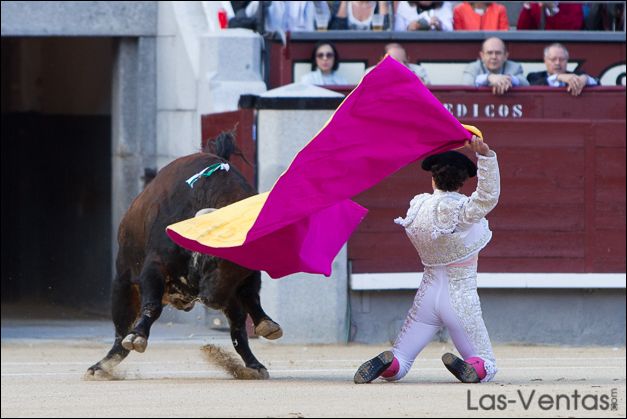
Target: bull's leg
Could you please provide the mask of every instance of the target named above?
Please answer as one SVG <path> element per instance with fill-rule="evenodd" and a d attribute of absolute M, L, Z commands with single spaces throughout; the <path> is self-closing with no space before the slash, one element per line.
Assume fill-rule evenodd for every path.
<path fill-rule="evenodd" d="M 258 371 L 262 378 L 268 378 L 269 375 L 265 366 L 260 363 L 253 354 L 249 346 L 248 338 L 245 324 L 246 318 L 246 313 L 240 301 L 234 297 L 228 304 L 224 311 L 229 321 L 231 338 L 235 349 L 245 363 L 246 367 Z"/>
<path fill-rule="evenodd" d="M 124 348 L 128 350 L 134 350 L 141 353 L 146 349 L 152 324 L 159 318 L 163 308 L 162 301 L 165 289 L 165 280 L 163 270 L 163 266 L 159 257 L 155 255 L 148 256 L 139 277 L 141 293 L 141 304 L 140 319 L 130 333 L 123 339 L 121 343 Z"/>
<path fill-rule="evenodd" d="M 139 313 L 139 297 L 137 288 L 132 285 L 130 279 L 130 272 L 126 271 L 122 275 L 118 275 L 112 283 L 112 317 L 115 328 L 115 340 L 112 348 L 104 358 L 89 368 L 85 374 L 85 378 L 110 379 L 112 369 L 120 363 L 128 355 L 129 351 L 122 346 L 122 340 L 129 332 Z"/>
<path fill-rule="evenodd" d="M 266 314 L 261 306 L 260 301 L 259 293 L 261 286 L 261 275 L 259 271 L 255 271 L 244 283 L 237 291 L 238 295 L 246 310 L 251 317 L 255 326 L 255 332 L 258 336 L 262 336 L 269 340 L 273 340 L 282 337 L 283 332 L 279 324 L 275 322 Z"/>

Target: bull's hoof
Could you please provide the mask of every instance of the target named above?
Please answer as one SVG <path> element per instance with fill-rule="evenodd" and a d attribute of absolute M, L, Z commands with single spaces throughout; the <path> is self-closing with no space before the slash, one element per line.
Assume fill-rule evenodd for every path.
<path fill-rule="evenodd" d="M 246 367 L 242 367 L 233 372 L 237 379 L 248 380 L 264 380 L 269 379 L 269 374 L 266 368 L 262 368 L 256 369 Z"/>
<path fill-rule="evenodd" d="M 147 339 L 137 334 L 131 333 L 125 337 L 121 343 L 124 348 L 129 351 L 134 350 L 142 354 L 146 349 L 147 345 Z"/>
<path fill-rule="evenodd" d="M 255 328 L 255 333 L 258 335 L 270 340 L 274 340 L 282 337 L 283 333 L 282 329 L 281 329 L 280 325 L 273 321 L 268 319 L 263 319 Z"/>
<path fill-rule="evenodd" d="M 90 367 L 86 372 L 83 377 L 84 380 L 89 381 L 109 381 L 114 379 L 113 375 L 101 368 L 97 367 Z"/>

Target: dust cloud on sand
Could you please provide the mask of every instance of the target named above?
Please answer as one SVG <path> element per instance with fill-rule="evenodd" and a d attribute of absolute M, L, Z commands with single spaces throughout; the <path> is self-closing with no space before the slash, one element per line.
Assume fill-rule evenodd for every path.
<path fill-rule="evenodd" d="M 205 359 L 210 363 L 222 369 L 230 375 L 237 379 L 252 380 L 268 379 L 269 375 L 266 369 L 258 371 L 254 369 L 248 368 L 244 365 L 239 357 L 235 354 L 233 354 L 218 346 L 210 344 L 202 346 L 201 350 Z"/>

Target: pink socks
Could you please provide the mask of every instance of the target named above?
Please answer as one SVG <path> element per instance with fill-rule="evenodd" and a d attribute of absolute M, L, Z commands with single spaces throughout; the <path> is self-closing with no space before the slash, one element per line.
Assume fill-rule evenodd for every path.
<path fill-rule="evenodd" d="M 478 375 L 479 379 L 485 378 L 487 374 L 485 368 L 484 364 L 484 360 L 478 357 L 472 357 L 464 360 L 474 368 Z M 395 356 L 391 364 L 380 376 L 384 378 L 389 378 L 393 377 L 398 374 L 400 369 L 400 365 L 398 360 Z"/>
<path fill-rule="evenodd" d="M 400 368 L 399 363 L 399 362 L 395 356 L 392 363 L 381 375 L 381 376 L 385 378 L 389 378 L 395 376 L 398 372 Z"/>
<path fill-rule="evenodd" d="M 472 357 L 465 360 L 465 362 L 469 363 L 475 370 L 480 378 L 478 379 L 483 379 L 486 375 L 486 371 L 484 365 L 484 360 L 478 357 Z"/>

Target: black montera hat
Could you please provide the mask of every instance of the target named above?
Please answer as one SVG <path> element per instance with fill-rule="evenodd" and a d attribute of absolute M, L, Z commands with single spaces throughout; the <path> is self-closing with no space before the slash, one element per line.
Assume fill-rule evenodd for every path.
<path fill-rule="evenodd" d="M 423 170 L 432 171 L 433 166 L 443 166 L 448 165 L 467 170 L 469 177 L 475 177 L 477 172 L 477 168 L 474 162 L 465 155 L 459 152 L 452 151 L 442 153 L 433 155 L 424 159 L 421 166 Z"/>

